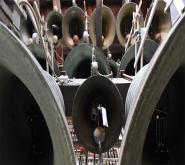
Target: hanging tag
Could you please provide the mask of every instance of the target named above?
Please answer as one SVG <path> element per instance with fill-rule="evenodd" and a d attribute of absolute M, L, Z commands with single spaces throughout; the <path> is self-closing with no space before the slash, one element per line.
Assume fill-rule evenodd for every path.
<path fill-rule="evenodd" d="M 101 107 L 102 111 L 103 125 L 108 127 L 107 115 L 106 110 L 104 107 Z"/>

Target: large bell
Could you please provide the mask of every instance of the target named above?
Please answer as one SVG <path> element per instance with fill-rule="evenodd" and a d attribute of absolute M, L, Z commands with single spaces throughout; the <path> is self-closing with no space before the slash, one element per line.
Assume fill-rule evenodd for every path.
<path fill-rule="evenodd" d="M 80 8 L 75 6 L 68 8 L 63 17 L 63 19 L 62 29 L 63 33 L 64 41 L 67 46 L 72 49 L 75 45 L 74 40 L 73 42 L 73 37 L 77 35 L 78 37 L 79 43 L 83 41 L 83 33 L 85 29 L 85 15 L 84 11 Z"/>
<path fill-rule="evenodd" d="M 102 9 L 102 35 L 103 43 L 102 47 L 103 49 L 107 49 L 112 43 L 114 39 L 115 35 L 115 20 L 114 15 L 109 7 L 103 5 L 101 11 Z M 93 13 L 90 20 L 89 27 L 90 38 L 91 38 L 93 44 L 96 45 L 96 8 L 93 12 Z"/>
<path fill-rule="evenodd" d="M 63 19 L 61 14 L 59 12 L 55 11 L 51 11 L 47 16 L 45 22 L 46 20 L 46 24 L 48 31 L 48 32 L 53 38 L 53 35 L 56 35 L 58 38 L 59 41 L 62 37 L 62 19 Z"/>
<path fill-rule="evenodd" d="M 138 4 L 131 2 L 124 4 L 119 11 L 117 16 L 116 23 L 116 31 L 118 39 L 121 45 L 125 47 L 126 44 L 129 37 L 129 35 L 132 25 L 133 16 L 133 12 L 137 11 L 136 10 L 136 5 Z M 144 21 L 142 13 L 140 13 L 139 23 L 141 27 L 142 26 L 144 25 Z M 133 38 L 131 41 L 131 44 L 134 44 L 135 40 Z"/>
<path fill-rule="evenodd" d="M 81 85 L 76 94 L 74 99 L 72 111 L 72 115 L 74 128 L 78 139 L 83 146 L 88 150 L 94 153 L 99 153 L 104 152 L 114 145 L 119 136 L 121 132 L 122 127 L 124 123 L 124 110 L 121 96 L 116 86 L 107 78 L 103 76 L 95 76 L 89 78 Z M 103 109 L 105 110 L 106 116 L 103 116 Z"/>
<path fill-rule="evenodd" d="M 90 44 L 82 43 L 72 49 L 67 56 L 64 62 L 64 69 L 69 77 L 70 78 L 88 78 L 91 74 L 91 68 L 92 56 L 92 52 L 93 46 Z M 110 68 L 109 64 L 103 52 L 97 47 L 95 47 L 95 52 L 96 60 L 98 64 L 98 68 L 100 73 L 106 75 L 110 74 L 111 71 Z"/>
<path fill-rule="evenodd" d="M 159 43 L 165 39 L 167 34 L 170 29 L 172 25 L 170 13 L 169 12 L 165 13 L 164 14 L 164 10 L 166 6 L 166 2 L 161 0 L 158 3 L 153 19 L 149 30 L 149 37 L 153 40 L 154 40 L 158 43 Z M 145 19 L 145 24 L 146 24 L 152 9 L 152 5 L 148 12 Z"/>
<path fill-rule="evenodd" d="M 139 49 L 140 41 L 139 41 L 134 44 L 134 45 L 130 46 L 128 50 L 126 51 L 121 60 L 121 63 L 118 69 L 117 76 L 120 77 L 121 77 L 121 71 L 125 71 L 123 72 L 129 75 L 135 75 L 134 62 L 135 60 L 135 44 L 137 44 L 137 46 Z M 158 47 L 158 45 L 155 41 L 147 39 L 145 42 L 143 49 L 143 65 L 145 65 L 150 62 L 150 61 Z M 138 71 L 140 68 L 140 60 L 138 63 Z"/>
<path fill-rule="evenodd" d="M 74 165 L 75 161 L 73 151 L 70 135 L 68 130 L 64 113 L 64 107 L 63 98 L 59 88 L 53 78 L 42 69 L 37 61 L 32 54 L 18 38 L 6 27 L 0 22 L 0 92 L 0 154 L 0 164 L 21 164 L 54 165 L 65 164 Z"/>
<path fill-rule="evenodd" d="M 120 160 L 120 165 L 141 164 L 185 164 L 184 153 L 185 155 L 185 117 L 184 113 L 185 105 L 184 107 L 185 93 L 185 48 L 182 44 L 185 38 L 183 34 L 185 31 L 185 16 L 183 15 L 178 21 L 168 37 L 156 52 L 151 61 L 148 65 L 144 67 L 137 73 L 130 86 L 127 95 L 125 110 L 128 115 L 126 122 L 123 138 Z"/>

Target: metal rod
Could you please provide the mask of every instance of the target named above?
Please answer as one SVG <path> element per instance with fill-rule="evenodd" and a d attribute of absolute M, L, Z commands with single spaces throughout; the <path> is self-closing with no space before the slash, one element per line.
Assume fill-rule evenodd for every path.
<path fill-rule="evenodd" d="M 59 11 L 57 12 L 61 13 L 61 5 L 60 0 L 53 0 L 53 9 Z"/>
<path fill-rule="evenodd" d="M 167 11 L 170 7 L 174 0 L 172 0 L 168 2 L 164 10 L 164 13 L 168 12 Z"/>
<path fill-rule="evenodd" d="M 142 68 L 144 64 L 143 65 L 144 61 L 143 62 L 144 59 L 144 53 L 143 55 L 144 51 L 143 53 L 143 48 L 142 48 L 140 60 L 140 70 Z"/>
<path fill-rule="evenodd" d="M 130 76 L 124 73 L 123 72 L 122 77 L 123 77 L 127 79 L 132 81 L 134 77 L 135 76 Z"/>
<path fill-rule="evenodd" d="M 133 23 L 130 31 L 129 36 L 129 37 L 126 44 L 125 48 L 125 52 L 127 50 L 131 40 L 133 31 L 134 31 L 134 27 Z"/>
<path fill-rule="evenodd" d="M 102 9 L 102 0 L 96 0 L 96 46 L 98 46 L 101 50 L 102 46 L 102 13 L 101 15 Z"/>
<path fill-rule="evenodd" d="M 127 3 L 131 2 L 131 0 L 122 0 L 122 6 Z"/>
<path fill-rule="evenodd" d="M 155 11 L 157 7 L 157 5 L 159 0 L 155 0 L 152 8 L 151 13 L 148 20 L 145 31 L 143 37 L 141 41 L 141 44 L 140 44 L 138 52 L 134 63 L 134 68 L 136 68 L 138 61 L 140 57 L 141 52 L 144 45 L 145 41 L 147 37 L 150 26 L 153 19 L 154 13 L 155 15 Z"/>
<path fill-rule="evenodd" d="M 77 6 L 76 1 L 77 0 L 72 0 L 72 2 L 73 6 Z"/>
<path fill-rule="evenodd" d="M 84 1 L 84 5 L 85 19 L 85 31 L 88 31 L 88 17 L 86 5 L 85 0 Z"/>
<path fill-rule="evenodd" d="M 138 43 L 137 40 L 134 47 L 135 49 L 134 54 L 135 52 L 135 58 L 136 60 L 138 47 L 137 45 Z M 133 68 L 135 68 L 135 75 L 137 72 L 137 68 L 138 70 L 137 65 Z"/>

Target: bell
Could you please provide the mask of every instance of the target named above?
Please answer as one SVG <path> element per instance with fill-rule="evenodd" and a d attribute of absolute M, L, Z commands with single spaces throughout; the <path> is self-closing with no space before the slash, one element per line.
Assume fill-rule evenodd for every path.
<path fill-rule="evenodd" d="M 121 45 L 124 47 L 126 46 L 127 41 L 129 37 L 130 31 L 132 27 L 133 13 L 134 12 L 136 12 L 136 5 L 138 4 L 131 2 L 127 2 L 129 3 L 125 3 L 121 8 L 118 13 L 116 21 L 116 31 L 118 39 Z M 140 13 L 139 24 L 141 26 L 145 25 L 144 24 L 144 19 L 142 13 Z M 135 40 L 133 37 L 131 40 L 131 45 L 134 44 Z"/>
<path fill-rule="evenodd" d="M 81 145 L 91 152 L 96 153 L 101 153 L 106 151 L 110 149 L 115 143 L 119 136 L 121 132 L 122 127 L 124 123 L 124 109 L 122 99 L 118 89 L 112 82 L 112 81 L 107 78 L 103 76 L 94 76 L 89 78 L 81 85 L 76 94 L 74 100 L 72 110 L 72 116 L 74 128 L 78 139 Z"/>
<path fill-rule="evenodd" d="M 48 33 L 56 38 L 56 36 L 58 40 L 62 39 L 62 19 L 63 19 L 61 14 L 59 12 L 55 11 L 51 11 L 46 17 L 46 20 L 45 20 L 48 31 Z M 57 44 L 57 41 L 53 42 L 55 43 L 56 42 Z"/>
<path fill-rule="evenodd" d="M 84 43 L 82 43 L 72 49 L 67 56 L 64 62 L 64 70 L 66 71 L 69 78 L 88 78 L 91 74 L 91 68 L 92 56 L 92 52 L 93 46 L 90 44 Z M 108 62 L 103 52 L 97 47 L 95 47 L 95 52 L 96 60 L 98 64 L 98 69 L 101 74 L 106 75 L 110 74 L 111 70 Z"/>
<path fill-rule="evenodd" d="M 40 165 L 43 164 L 47 165 L 52 164 L 56 165 L 61 164 L 75 165 L 75 161 L 73 152 L 72 143 L 69 132 L 67 127 L 66 120 L 64 113 L 64 109 L 63 98 L 59 88 L 54 79 L 40 67 L 40 65 L 32 54 L 24 45 L 7 27 L 0 23 L 0 82 L 0 139 L 0 164 L 36 164 Z"/>
<path fill-rule="evenodd" d="M 122 71 L 126 74 L 131 76 L 135 75 L 134 63 L 135 59 L 135 44 L 137 44 L 137 47 L 138 49 L 141 41 L 138 41 L 138 42 L 131 46 L 129 48 L 125 53 L 122 58 L 121 61 L 121 63 L 118 69 L 117 75 L 118 77 L 122 77 Z M 145 42 L 143 49 L 143 65 L 145 65 L 149 63 L 154 54 L 158 47 L 158 45 L 155 41 L 147 39 Z M 140 68 L 139 63 L 138 61 L 138 65 L 137 70 L 141 69 Z"/>
<path fill-rule="evenodd" d="M 185 162 L 184 156 L 185 150 L 185 137 L 184 112 L 185 74 L 185 48 L 182 44 L 184 40 L 183 34 L 185 30 L 185 17 L 181 16 L 168 37 L 156 52 L 150 63 L 142 68 L 136 75 L 129 88 L 125 104 L 125 110 L 128 115 L 126 122 L 123 138 L 121 152 L 119 161 L 121 165 L 139 164 L 184 164 Z"/>
<path fill-rule="evenodd" d="M 149 31 L 149 36 L 150 38 L 158 43 L 161 43 L 166 37 L 166 36 L 172 25 L 170 13 L 169 12 L 165 13 L 164 14 L 164 10 L 166 6 L 166 2 L 161 0 L 160 0 L 157 5 L 157 6 L 151 25 Z M 146 24 L 149 17 L 150 13 L 152 9 L 152 7 L 151 7 L 148 12 L 145 19 L 145 24 Z"/>
<path fill-rule="evenodd" d="M 102 40 L 103 46 L 102 44 L 102 49 L 107 49 L 112 43 L 114 39 L 115 35 L 115 20 L 114 15 L 109 7 L 108 7 L 104 5 L 102 7 Z M 89 31 L 90 37 L 92 41 L 93 44 L 96 45 L 96 10 L 95 8 L 91 17 L 89 25 Z"/>
<path fill-rule="evenodd" d="M 78 44 L 83 41 L 83 35 L 85 28 L 85 15 L 84 11 L 80 8 L 75 6 L 73 6 L 66 10 L 65 14 L 64 12 L 62 28 L 63 33 L 64 41 L 67 46 L 72 49 L 72 48 Z"/>

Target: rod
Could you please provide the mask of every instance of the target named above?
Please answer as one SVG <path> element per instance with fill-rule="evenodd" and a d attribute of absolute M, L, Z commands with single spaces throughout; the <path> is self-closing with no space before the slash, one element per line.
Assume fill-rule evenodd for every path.
<path fill-rule="evenodd" d="M 131 2 L 131 0 L 122 0 L 122 5 L 126 4 L 127 3 Z"/>
<path fill-rule="evenodd" d="M 59 11 L 57 12 L 61 13 L 61 5 L 60 0 L 53 0 L 53 9 Z"/>
<path fill-rule="evenodd" d="M 130 80 L 131 82 L 133 80 L 134 76 L 130 76 L 124 73 L 123 72 L 122 77 L 123 77 Z"/>
<path fill-rule="evenodd" d="M 85 19 L 85 31 L 88 31 L 88 17 L 86 5 L 85 0 L 84 1 L 84 5 Z"/>
<path fill-rule="evenodd" d="M 102 8 L 102 0 L 96 0 L 96 46 L 98 46 L 101 50 L 102 46 L 102 14 L 101 16 Z"/>
<path fill-rule="evenodd" d="M 147 23 L 145 32 L 141 41 L 141 44 L 140 44 L 138 52 L 134 63 L 134 68 L 136 68 L 138 61 L 140 57 L 141 52 L 144 45 L 145 41 L 147 37 L 148 32 L 152 21 L 153 19 L 154 13 L 155 15 L 155 11 L 157 7 L 157 5 L 159 0 L 155 0 L 153 4 L 152 11 L 151 9 L 151 14 L 150 15 Z"/>

